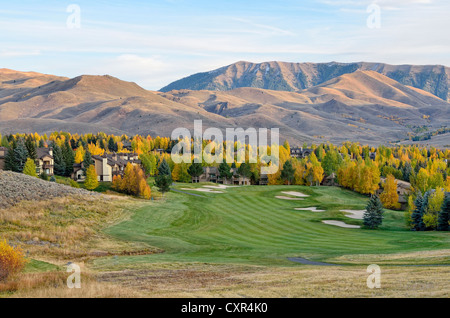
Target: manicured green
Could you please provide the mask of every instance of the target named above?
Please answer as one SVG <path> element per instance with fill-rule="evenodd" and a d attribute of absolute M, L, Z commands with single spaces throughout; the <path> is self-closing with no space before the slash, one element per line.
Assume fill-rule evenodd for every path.
<path fill-rule="evenodd" d="M 239 264 L 299 266 L 287 260 L 287 257 L 302 257 L 324 261 L 331 258 L 351 254 L 372 254 L 397 253 L 448 248 L 450 241 L 449 233 L 431 232 L 412 232 L 406 226 L 404 220 L 404 212 L 386 210 L 382 226 L 378 230 L 350 229 L 324 224 L 320 221 L 327 219 L 340 220 L 350 224 L 362 225 L 362 220 L 357 220 L 346 217 L 340 210 L 344 209 L 359 210 L 365 209 L 369 198 L 353 192 L 335 187 L 267 186 L 249 186 L 225 189 L 223 194 L 183 190 L 200 196 L 192 196 L 181 193 L 169 192 L 164 200 L 151 202 L 139 208 L 131 218 L 106 230 L 107 234 L 122 240 L 145 243 L 165 250 L 165 253 L 140 256 L 97 259 L 94 264 L 100 267 L 109 266 L 114 263 L 125 265 L 161 262 L 170 262 L 235 263 Z M 291 201 L 274 198 L 284 191 L 298 191 L 311 196 L 302 201 Z M 316 207 L 327 212 L 296 211 L 295 207 Z M 205 184 L 177 184 L 175 189 L 200 187 Z"/>
<path fill-rule="evenodd" d="M 59 270 L 61 269 L 59 266 L 49 263 L 32 259 L 29 259 L 29 262 L 27 263 L 24 271 L 27 272 L 46 272 Z"/>

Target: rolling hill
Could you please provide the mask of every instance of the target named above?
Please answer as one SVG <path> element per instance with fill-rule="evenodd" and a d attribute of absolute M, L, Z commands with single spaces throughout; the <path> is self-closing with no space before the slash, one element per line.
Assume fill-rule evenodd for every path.
<path fill-rule="evenodd" d="M 215 127 L 222 129 L 229 127 L 279 128 L 282 140 L 287 139 L 294 144 L 325 141 L 338 142 L 352 140 L 375 145 L 392 141 L 404 140 L 414 127 L 427 126 L 432 130 L 449 124 L 450 104 L 431 93 L 411 86 L 404 85 L 375 71 L 356 71 L 334 77 L 320 84 L 296 91 L 241 87 L 230 90 L 175 90 L 167 92 L 155 92 L 146 90 L 134 83 L 126 82 L 111 76 L 79 76 L 72 79 L 29 72 L 20 72 L 2 69 L 0 73 L 0 133 L 50 133 L 56 130 L 63 130 L 75 133 L 100 132 L 131 135 L 135 134 L 169 136 L 177 126 L 192 129 L 194 120 L 202 119 L 204 128 Z"/>

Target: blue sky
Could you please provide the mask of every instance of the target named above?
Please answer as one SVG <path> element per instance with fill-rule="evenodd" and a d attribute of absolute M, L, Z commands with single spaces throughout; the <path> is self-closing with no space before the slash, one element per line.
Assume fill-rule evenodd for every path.
<path fill-rule="evenodd" d="M 450 0 L 350 0 L 216 1 L 191 0 L 109 1 L 47 1 L 27 0 L 18 2 L 0 0 L 0 67 L 26 71 L 34 71 L 71 77 L 83 74 L 112 75 L 124 80 L 133 81 L 148 89 L 157 90 L 173 81 L 197 72 L 210 70 L 242 60 L 257 62 L 269 61 L 310 62 L 350 62 L 365 61 L 398 64 L 442 64 L 450 66 L 450 18 Z M 367 20 L 374 13 L 366 11 L 373 2 L 380 8 L 380 28 L 368 28 Z M 67 22 L 73 12 L 66 12 L 71 3 L 80 7 L 80 28 L 69 28 Z"/>

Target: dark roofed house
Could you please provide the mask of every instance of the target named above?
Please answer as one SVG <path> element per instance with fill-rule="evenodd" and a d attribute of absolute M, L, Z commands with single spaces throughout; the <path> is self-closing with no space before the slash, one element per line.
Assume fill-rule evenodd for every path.
<path fill-rule="evenodd" d="M 133 165 L 141 165 L 141 161 L 138 159 L 138 155 L 135 153 L 114 153 L 110 154 L 98 155 L 91 156 L 94 162 L 96 173 L 98 177 L 98 181 L 105 182 L 112 182 L 114 176 L 123 175 L 125 169 L 128 163 L 130 163 Z M 74 171 L 72 174 L 72 178 L 77 181 L 83 181 L 85 178 L 83 171 L 83 166 L 79 164 L 74 164 Z"/>
<path fill-rule="evenodd" d="M 0 147 L 0 170 L 4 170 L 5 162 L 5 157 L 8 150 L 8 149 L 4 147 Z"/>
<path fill-rule="evenodd" d="M 53 148 L 47 148 L 43 147 L 45 148 L 37 148 L 36 151 L 37 156 L 36 165 L 36 169 L 38 174 L 40 174 L 44 173 L 50 176 L 54 175 L 54 165 Z"/>
<path fill-rule="evenodd" d="M 312 149 L 300 147 L 293 147 L 292 149 L 291 147 L 290 153 L 291 157 L 300 158 L 305 158 L 311 155 L 313 151 Z"/>

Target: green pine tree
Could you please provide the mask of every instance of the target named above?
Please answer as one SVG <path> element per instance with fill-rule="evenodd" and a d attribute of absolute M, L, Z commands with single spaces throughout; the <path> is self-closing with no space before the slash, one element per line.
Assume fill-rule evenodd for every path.
<path fill-rule="evenodd" d="M 187 171 L 192 178 L 197 178 L 201 175 L 203 174 L 203 168 L 201 163 L 195 163 L 194 161 L 194 163 L 190 165 Z"/>
<path fill-rule="evenodd" d="M 242 162 L 237 171 L 237 174 L 241 176 L 242 177 L 246 178 L 250 178 L 252 175 L 251 169 L 250 165 L 244 162 Z"/>
<path fill-rule="evenodd" d="M 172 183 L 172 180 L 170 168 L 168 164 L 165 159 L 164 159 L 158 168 L 158 174 L 155 179 L 155 183 L 158 188 L 159 192 L 161 192 L 164 197 L 164 193 L 170 191 L 170 187 Z"/>
<path fill-rule="evenodd" d="M 231 168 L 225 161 L 221 163 L 218 168 L 219 175 L 222 179 L 226 180 L 231 178 L 233 174 L 231 171 Z"/>
<path fill-rule="evenodd" d="M 450 229 L 450 224 L 449 226 L 450 218 L 450 193 L 446 193 L 445 199 L 438 217 L 438 223 L 437 230 L 440 231 L 449 231 Z"/>
<path fill-rule="evenodd" d="M 415 201 L 414 204 L 416 208 L 411 215 L 412 223 L 412 230 L 419 231 L 424 231 L 425 229 L 425 225 L 423 221 L 424 207 L 424 199 L 420 191 L 419 192 Z"/>
<path fill-rule="evenodd" d="M 54 172 L 55 174 L 60 176 L 64 176 L 66 171 L 66 166 L 61 148 L 56 144 L 53 145 L 54 166 Z"/>
<path fill-rule="evenodd" d="M 366 208 L 366 210 L 363 217 L 363 223 L 366 228 L 372 229 L 376 229 L 382 224 L 384 209 L 383 211 L 383 206 L 378 196 L 374 195 L 370 199 Z"/>
<path fill-rule="evenodd" d="M 288 185 L 290 185 L 294 179 L 295 169 L 294 169 L 290 160 L 287 160 L 284 164 L 281 173 L 281 177 L 283 180 L 288 182 Z"/>
<path fill-rule="evenodd" d="M 83 173 L 86 177 L 86 172 L 88 167 L 95 164 L 92 158 L 92 157 L 91 153 L 87 150 L 86 149 L 83 161 L 83 166 L 82 171 L 83 169 Z"/>
<path fill-rule="evenodd" d="M 14 157 L 15 165 L 14 163 L 15 172 L 22 172 L 23 170 L 28 157 L 28 152 L 22 138 L 17 141 L 17 145 L 14 151 Z"/>
<path fill-rule="evenodd" d="M 14 151 L 16 146 L 15 142 L 11 143 L 7 148 L 7 150 L 5 154 L 5 170 L 13 171 L 17 171 L 16 163 L 15 158 Z"/>
<path fill-rule="evenodd" d="M 35 143 L 31 135 L 29 135 L 26 139 L 25 145 L 27 149 L 28 153 L 28 157 L 34 160 L 38 159 L 37 158 L 36 144 Z"/>
<path fill-rule="evenodd" d="M 73 166 L 75 162 L 75 155 L 71 145 L 67 139 L 62 148 L 62 150 L 63 157 L 65 164 L 65 170 L 64 174 L 65 176 L 69 176 L 72 174 L 73 170 Z"/>

